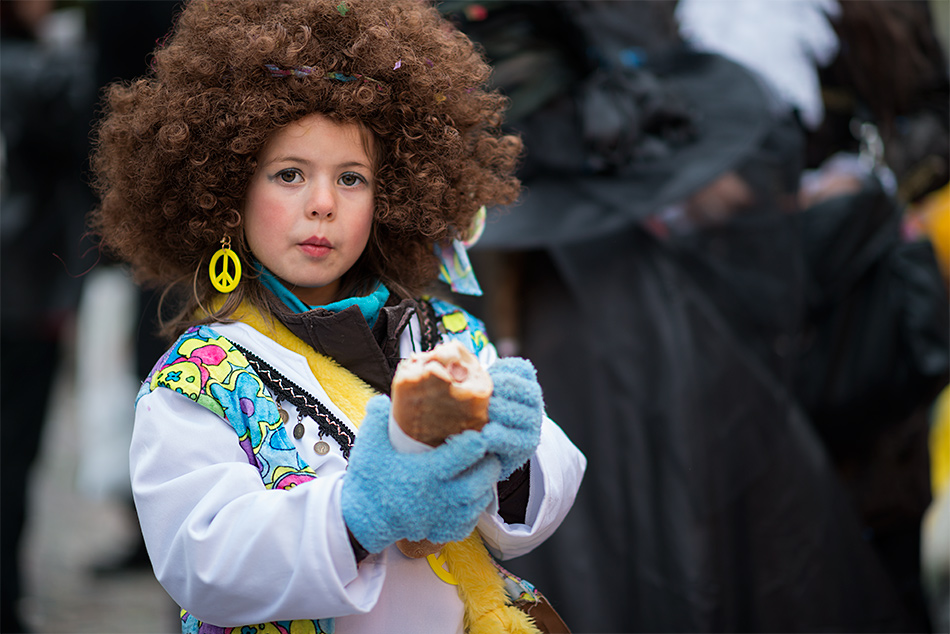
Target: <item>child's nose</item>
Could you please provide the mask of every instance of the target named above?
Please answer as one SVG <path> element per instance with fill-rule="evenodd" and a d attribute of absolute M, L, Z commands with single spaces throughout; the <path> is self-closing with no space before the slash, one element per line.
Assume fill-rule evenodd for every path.
<path fill-rule="evenodd" d="M 332 218 L 335 210 L 335 199 L 331 188 L 316 186 L 311 193 L 307 209 L 309 215 L 314 218 L 321 218 L 328 219 Z"/>

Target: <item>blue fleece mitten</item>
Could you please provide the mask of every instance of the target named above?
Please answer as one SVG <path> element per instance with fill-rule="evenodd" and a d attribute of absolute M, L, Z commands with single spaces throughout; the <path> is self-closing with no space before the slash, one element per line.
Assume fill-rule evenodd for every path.
<path fill-rule="evenodd" d="M 498 360 L 487 369 L 494 383 L 494 390 L 489 402 L 489 422 L 481 431 L 488 444 L 488 450 L 498 455 L 501 462 L 501 478 L 505 479 L 526 462 L 531 456 L 539 443 L 541 426 L 543 418 L 543 403 L 542 392 L 536 378 L 536 372 L 532 364 L 524 359 L 512 357 Z"/>
<path fill-rule="evenodd" d="M 500 466 L 497 457 L 488 453 L 485 440 L 478 432 L 470 431 L 450 437 L 440 447 L 421 453 L 401 453 L 394 449 L 387 434 L 391 402 L 387 396 L 377 396 L 370 400 L 352 451 L 342 489 L 342 513 L 347 526 L 362 546 L 371 552 L 378 552 L 402 538 L 417 541 L 424 539 L 440 543 L 463 539 L 473 530 L 480 514 L 492 502 L 494 483 L 498 481 Z"/>

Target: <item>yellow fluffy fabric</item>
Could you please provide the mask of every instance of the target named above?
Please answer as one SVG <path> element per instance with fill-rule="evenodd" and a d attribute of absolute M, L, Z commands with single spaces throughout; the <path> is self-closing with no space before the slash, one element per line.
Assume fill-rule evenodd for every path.
<path fill-rule="evenodd" d="M 450 572 L 458 583 L 458 592 L 464 606 L 464 620 L 467 634 L 541 634 L 528 615 L 509 604 L 503 581 L 476 528 L 466 540 L 445 544 L 442 551 Z M 270 317 L 266 318 L 251 304 L 244 302 L 232 317 L 250 326 L 271 338 L 279 344 L 305 357 L 311 370 L 333 401 L 357 427 L 364 418 L 367 401 L 377 393 L 369 385 L 328 357 L 318 353 L 278 321 Z"/>
<path fill-rule="evenodd" d="M 295 335 L 285 326 L 274 318 L 266 318 L 251 304 L 244 301 L 232 317 L 254 328 L 272 339 L 284 347 L 305 357 L 311 370 L 335 405 L 340 408 L 350 421 L 358 428 L 364 417 L 367 401 L 377 393 L 373 388 L 332 359 L 319 353 Z"/>
<path fill-rule="evenodd" d="M 541 634 L 529 616 L 509 603 L 503 581 L 476 529 L 469 537 L 462 541 L 444 544 L 442 552 L 449 570 L 458 583 L 458 591 L 465 608 L 465 626 L 467 634 Z"/>

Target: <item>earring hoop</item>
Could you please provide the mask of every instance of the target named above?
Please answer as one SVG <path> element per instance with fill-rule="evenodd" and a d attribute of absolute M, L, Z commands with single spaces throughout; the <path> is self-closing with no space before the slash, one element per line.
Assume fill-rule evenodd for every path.
<path fill-rule="evenodd" d="M 235 290 L 240 282 L 242 271 L 241 261 L 237 255 L 230 247 L 230 237 L 226 236 L 221 241 L 221 248 L 214 253 L 209 264 L 209 278 L 215 289 L 226 294 Z"/>

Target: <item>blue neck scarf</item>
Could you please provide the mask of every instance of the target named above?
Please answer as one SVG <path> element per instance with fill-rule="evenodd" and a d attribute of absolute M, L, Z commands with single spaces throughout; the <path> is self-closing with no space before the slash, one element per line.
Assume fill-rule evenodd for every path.
<path fill-rule="evenodd" d="M 304 313 L 319 308 L 335 313 L 340 312 L 351 306 L 357 306 L 370 327 L 374 325 L 380 310 L 384 306 L 390 295 L 389 291 L 382 283 L 378 283 L 374 291 L 370 295 L 359 297 L 351 297 L 322 306 L 310 306 L 304 303 L 285 286 L 280 280 L 264 267 L 258 264 L 261 275 L 261 283 L 270 290 L 290 309 L 296 313 Z"/>

